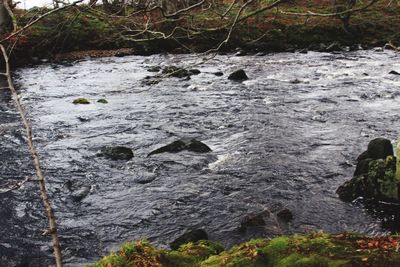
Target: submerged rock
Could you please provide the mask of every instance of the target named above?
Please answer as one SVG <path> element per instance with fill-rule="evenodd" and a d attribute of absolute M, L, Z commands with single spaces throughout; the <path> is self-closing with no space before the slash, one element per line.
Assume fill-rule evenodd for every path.
<path fill-rule="evenodd" d="M 133 158 L 134 154 L 133 155 L 132 149 L 125 147 L 121 146 L 118 146 L 114 147 L 106 147 L 102 148 L 100 156 L 103 156 L 112 160 L 128 160 L 132 158 Z"/>
<path fill-rule="evenodd" d="M 293 220 L 293 213 L 288 209 L 284 209 L 280 211 L 277 214 L 278 219 L 279 219 L 285 222 L 289 222 Z"/>
<path fill-rule="evenodd" d="M 389 72 L 389 74 L 396 75 L 400 75 L 400 73 L 396 71 L 393 70 Z"/>
<path fill-rule="evenodd" d="M 197 69 L 193 69 L 187 70 L 187 69 L 174 66 L 167 66 L 169 67 L 165 67 L 162 71 L 163 74 L 167 74 L 173 77 L 180 78 L 184 78 L 189 77 L 192 75 L 196 75 L 200 73 L 201 72 Z"/>
<path fill-rule="evenodd" d="M 161 71 L 161 67 L 159 66 L 154 66 L 147 68 L 147 71 L 150 72 L 157 72 Z"/>
<path fill-rule="evenodd" d="M 105 99 L 103 98 L 96 101 L 99 103 L 106 104 L 109 102 Z"/>
<path fill-rule="evenodd" d="M 74 100 L 73 99 L 73 104 L 90 104 L 90 101 L 85 98 L 78 98 Z"/>
<path fill-rule="evenodd" d="M 208 240 L 208 234 L 202 229 L 196 229 L 191 231 L 190 231 L 180 236 L 176 239 L 170 244 L 171 249 L 175 249 L 174 250 L 178 249 L 181 245 L 186 244 L 190 242 L 196 242 L 202 240 Z"/>
<path fill-rule="evenodd" d="M 228 77 L 229 80 L 237 81 L 241 81 L 248 80 L 248 76 L 247 75 L 243 69 L 238 69 L 240 70 L 237 70 L 230 74 Z"/>
<path fill-rule="evenodd" d="M 245 231 L 249 228 L 259 227 L 263 227 L 266 226 L 266 218 L 268 218 L 270 217 L 270 213 L 268 211 L 264 211 L 262 212 L 257 214 L 253 214 L 247 215 L 241 220 L 239 230 L 240 232 L 244 232 Z"/>
<path fill-rule="evenodd" d="M 92 186 L 88 185 L 80 185 L 74 184 L 71 180 L 67 180 L 63 185 L 62 188 L 66 188 L 69 193 L 71 198 L 75 201 L 80 201 L 86 197 L 90 192 L 92 188 Z"/>
<path fill-rule="evenodd" d="M 351 180 L 346 182 L 338 188 L 336 192 L 343 201 L 351 201 L 359 197 L 380 201 L 400 202 L 399 190 L 400 182 L 396 177 L 396 159 L 393 155 L 393 149 L 389 140 L 382 138 L 378 138 L 371 141 L 368 145 L 368 150 L 362 153 L 358 158 L 358 162 L 354 176 Z"/>
<path fill-rule="evenodd" d="M 195 139 L 187 138 L 182 138 L 182 139 L 175 141 L 172 143 L 157 149 L 148 154 L 148 156 L 155 155 L 153 154 L 168 153 L 177 153 L 185 150 L 198 153 L 206 153 L 212 151 L 207 145 Z"/>
<path fill-rule="evenodd" d="M 91 186 L 85 185 L 75 190 L 71 191 L 71 197 L 76 201 L 80 201 L 86 197 L 90 192 L 91 188 Z"/>

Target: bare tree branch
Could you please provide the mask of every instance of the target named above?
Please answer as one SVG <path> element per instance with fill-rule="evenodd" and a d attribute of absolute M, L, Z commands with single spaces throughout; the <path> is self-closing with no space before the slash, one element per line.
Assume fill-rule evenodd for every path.
<path fill-rule="evenodd" d="M 13 37 L 20 34 L 33 25 L 44 18 L 50 15 L 60 11 L 67 8 L 74 6 L 84 1 L 85 0 L 79 0 L 70 4 L 57 8 L 51 10 L 40 16 L 34 20 L 24 26 L 18 30 L 12 32 L 11 34 L 4 38 L 0 40 L 0 43 L 4 43 L 3 42 L 8 40 Z"/>
<path fill-rule="evenodd" d="M 45 179 L 41 169 L 41 166 L 38 154 L 35 147 L 33 143 L 32 131 L 25 114 L 25 112 L 21 104 L 13 83 L 11 76 L 11 73 L 8 55 L 6 50 L 2 44 L 0 44 L 0 49 L 3 55 L 4 60 L 5 64 L 5 75 L 7 79 L 8 86 L 10 90 L 15 103 L 17 109 L 19 113 L 26 132 L 28 146 L 32 157 L 35 169 L 39 184 L 40 192 L 44 207 L 45 207 L 49 225 L 49 230 L 52 237 L 53 248 L 57 267 L 62 267 L 62 257 L 60 244 L 57 231 L 57 225 L 53 210 L 50 201 L 46 188 Z"/>

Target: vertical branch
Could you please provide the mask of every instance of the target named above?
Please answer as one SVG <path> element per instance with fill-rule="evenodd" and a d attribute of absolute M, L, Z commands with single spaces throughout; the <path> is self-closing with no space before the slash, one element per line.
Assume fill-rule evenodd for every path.
<path fill-rule="evenodd" d="M 11 8 L 9 4 L 9 0 L 3 0 L 3 4 L 11 20 L 12 25 L 13 29 L 12 27 L 12 32 L 16 31 L 17 29 L 17 22 L 14 14 L 13 13 Z"/>
<path fill-rule="evenodd" d="M 9 88 L 16 105 L 16 107 L 19 113 L 24 127 L 26 132 L 27 141 L 32 158 L 39 184 L 40 192 L 41 196 L 48 220 L 49 226 L 49 231 L 51 235 L 52 239 L 54 254 L 56 262 L 56 267 L 62 267 L 62 257 L 59 239 L 58 236 L 56 219 L 49 198 L 46 188 L 44 176 L 42 172 L 39 157 L 35 147 L 33 143 L 32 132 L 31 128 L 26 117 L 25 112 L 22 106 L 16 91 L 12 80 L 11 75 L 9 60 L 6 50 L 2 44 L 0 44 L 0 48 L 5 62 L 5 67 L 6 69 L 4 75 L 6 76 Z"/>

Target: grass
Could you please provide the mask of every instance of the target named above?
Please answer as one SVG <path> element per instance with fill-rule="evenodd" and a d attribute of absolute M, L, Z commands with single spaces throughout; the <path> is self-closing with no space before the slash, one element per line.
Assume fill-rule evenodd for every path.
<path fill-rule="evenodd" d="M 127 243 L 118 251 L 110 254 L 89 267 L 150 267 L 154 266 L 195 267 L 346 267 L 369 266 L 382 266 L 389 267 L 400 266 L 400 253 L 397 252 L 400 240 L 400 236 L 392 236 L 371 238 L 349 233 L 334 235 L 323 233 L 314 233 L 316 234 L 304 235 L 280 236 L 271 240 L 265 239 L 255 239 L 225 250 L 217 243 L 209 241 L 200 241 L 183 245 L 177 250 L 173 251 L 156 248 L 146 241 Z"/>

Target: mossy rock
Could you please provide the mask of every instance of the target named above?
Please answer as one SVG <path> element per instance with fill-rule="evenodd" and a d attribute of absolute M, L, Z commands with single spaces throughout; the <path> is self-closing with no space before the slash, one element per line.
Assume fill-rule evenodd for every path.
<path fill-rule="evenodd" d="M 381 159 L 373 160 L 368 161 L 368 169 L 367 173 L 356 176 L 339 187 L 337 191 L 339 198 L 345 201 L 352 201 L 358 197 L 362 197 L 378 201 L 380 200 L 394 202 L 400 202 L 398 187 L 400 185 L 395 176 L 396 170 L 396 158 L 392 156 L 388 156 L 385 160 Z"/>
<path fill-rule="evenodd" d="M 97 102 L 102 104 L 106 104 L 109 102 L 105 99 L 103 98 L 98 100 L 97 101 Z"/>
<path fill-rule="evenodd" d="M 73 99 L 73 104 L 77 105 L 78 104 L 90 104 L 90 101 L 88 99 L 84 98 L 78 98 L 74 100 Z"/>
<path fill-rule="evenodd" d="M 393 148 L 390 140 L 383 138 L 376 138 L 369 142 L 367 151 L 363 152 L 357 159 L 357 166 L 352 179 L 346 182 L 338 188 L 336 192 L 343 201 L 352 201 L 358 197 L 362 197 L 378 201 L 400 202 L 399 190 L 400 180 L 396 178 L 396 159 L 393 155 Z"/>

